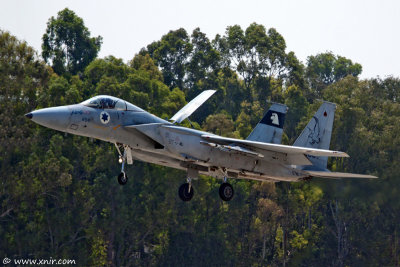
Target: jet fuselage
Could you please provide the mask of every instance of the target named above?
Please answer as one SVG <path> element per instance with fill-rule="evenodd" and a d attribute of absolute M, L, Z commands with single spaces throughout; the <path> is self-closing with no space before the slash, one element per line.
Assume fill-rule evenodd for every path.
<path fill-rule="evenodd" d="M 184 170 L 191 170 L 199 173 L 221 178 L 228 176 L 234 178 L 244 178 L 257 180 L 296 181 L 307 176 L 291 166 L 285 164 L 286 154 L 272 152 L 268 155 L 258 156 L 240 152 L 226 153 L 223 147 L 205 142 L 201 135 L 213 135 L 205 132 L 175 125 L 169 122 L 138 108 L 133 110 L 101 109 L 80 104 L 42 109 L 31 113 L 32 120 L 44 126 L 72 134 L 84 136 L 118 144 L 128 145 L 131 150 L 133 159 Z"/>

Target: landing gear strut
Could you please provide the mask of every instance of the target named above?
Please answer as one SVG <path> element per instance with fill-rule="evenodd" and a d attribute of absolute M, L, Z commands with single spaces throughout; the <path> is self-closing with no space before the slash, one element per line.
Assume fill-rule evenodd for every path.
<path fill-rule="evenodd" d="M 180 186 L 178 191 L 180 199 L 183 201 L 189 201 L 193 198 L 194 192 L 194 190 L 192 184 L 192 178 L 194 178 L 194 179 L 198 177 L 198 170 L 193 170 L 195 169 L 188 168 L 187 173 L 187 183 L 185 183 Z"/>
<path fill-rule="evenodd" d="M 225 201 L 229 201 L 233 198 L 234 194 L 234 192 L 233 188 L 231 184 L 227 183 L 227 179 L 228 178 L 224 177 L 224 181 L 221 185 L 219 189 L 219 194 L 221 199 Z"/>
<path fill-rule="evenodd" d="M 124 170 L 125 165 L 126 161 L 128 164 L 133 164 L 132 153 L 131 155 L 131 150 L 128 145 L 123 145 L 124 151 L 123 155 L 122 155 L 118 145 L 115 142 L 115 145 L 119 154 L 119 158 L 118 162 L 122 164 L 120 173 L 118 176 L 118 182 L 120 185 L 124 185 L 127 183 L 128 179 L 128 178 Z"/>

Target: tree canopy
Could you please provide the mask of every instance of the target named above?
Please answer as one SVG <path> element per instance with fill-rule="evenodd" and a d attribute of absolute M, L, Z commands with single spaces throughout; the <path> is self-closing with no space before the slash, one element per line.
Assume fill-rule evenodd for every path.
<path fill-rule="evenodd" d="M 96 58 L 101 39 L 91 38 L 81 19 L 65 8 L 56 19 L 51 18 L 45 36 L 49 46 L 41 59 L 32 47 L 5 31 L 0 31 L 0 161 L 1 175 L 0 200 L 0 254 L 9 258 L 73 258 L 79 266 L 222 266 L 398 266 L 400 262 L 400 200 L 398 176 L 400 155 L 400 79 L 396 77 L 360 79 L 361 65 L 331 52 L 310 56 L 304 64 L 297 59 L 295 53 L 286 51 L 285 39 L 274 29 L 254 23 L 244 30 L 238 25 L 228 26 L 225 33 L 210 40 L 198 27 L 190 35 L 183 29 L 171 31 L 143 49 L 128 62 L 113 56 Z M 112 144 L 57 132 L 35 124 L 24 118 L 24 114 L 36 108 L 76 103 L 98 94 L 108 94 L 125 99 L 163 118 L 171 116 L 203 89 L 216 89 L 217 93 L 192 116 L 196 128 L 238 138 L 246 138 L 273 101 L 285 103 L 290 107 L 285 122 L 283 143 L 291 145 L 321 103 L 320 98 L 337 104 L 330 149 L 347 151 L 351 158 L 329 159 L 328 166 L 333 171 L 369 173 L 379 176 L 376 180 L 316 180 L 294 183 L 273 183 L 231 179 L 236 195 L 228 204 L 218 197 L 219 180 L 205 176 L 193 182 L 197 193 L 191 202 L 185 203 L 179 200 L 177 189 L 185 179 L 185 172 L 136 161 L 127 170 L 131 180 L 122 188 L 115 180 L 119 169 L 117 152 Z"/>
<path fill-rule="evenodd" d="M 349 75 L 356 77 L 362 72 L 362 66 L 357 63 L 353 63 L 350 59 L 337 55 L 337 56 L 330 52 L 318 54 L 317 55 L 308 57 L 306 71 L 307 79 L 312 87 L 316 89 L 318 93 L 319 92 L 326 87 L 326 86 L 342 79 Z"/>
<path fill-rule="evenodd" d="M 58 12 L 57 18 L 51 17 L 48 22 L 46 32 L 42 38 L 43 42 L 42 47 L 42 55 L 44 60 L 52 65 L 54 71 L 58 74 L 63 74 L 66 72 L 73 74 L 83 71 L 86 66 L 96 57 L 100 49 L 102 42 L 102 36 L 90 37 L 90 32 L 84 24 L 83 19 L 79 17 L 71 10 L 67 8 Z"/>

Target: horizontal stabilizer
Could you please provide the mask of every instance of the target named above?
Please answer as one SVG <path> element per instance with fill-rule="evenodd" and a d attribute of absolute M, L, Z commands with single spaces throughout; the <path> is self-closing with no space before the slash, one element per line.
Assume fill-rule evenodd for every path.
<path fill-rule="evenodd" d="M 378 177 L 370 175 L 357 174 L 351 173 L 331 172 L 315 171 L 314 171 L 304 171 L 314 177 L 323 178 L 335 179 L 344 178 L 378 178 Z"/>
<path fill-rule="evenodd" d="M 170 120 L 171 122 L 176 123 L 174 122 L 180 123 L 188 117 L 210 97 L 217 91 L 215 90 L 206 90 L 193 99 L 174 115 Z"/>
<path fill-rule="evenodd" d="M 340 157 L 349 157 L 347 153 L 338 151 L 327 150 L 321 149 L 317 149 L 302 147 L 291 146 L 275 144 L 266 143 L 253 141 L 222 137 L 218 136 L 210 135 L 202 135 L 201 137 L 205 140 L 214 142 L 220 144 L 229 145 L 233 144 L 246 146 L 248 148 L 254 148 L 261 149 L 274 152 L 290 154 L 304 154 L 314 156 L 319 156 Z"/>

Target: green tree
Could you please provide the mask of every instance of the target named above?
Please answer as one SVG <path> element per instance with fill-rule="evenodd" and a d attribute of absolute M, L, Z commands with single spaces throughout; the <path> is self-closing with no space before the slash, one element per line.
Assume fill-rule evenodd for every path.
<path fill-rule="evenodd" d="M 11 257 L 32 258 L 73 258 L 81 266 L 175 266 L 179 265 L 202 266 L 212 265 L 247 266 L 399 266 L 400 249 L 400 198 L 398 182 L 400 151 L 400 79 L 395 77 L 359 80 L 356 65 L 340 56 L 328 57 L 320 69 L 307 68 L 307 73 L 292 51 L 284 56 L 284 40 L 279 35 L 255 23 L 244 31 L 235 26 L 231 36 L 217 36 L 211 43 L 198 28 L 189 37 L 182 32 L 173 34 L 164 40 L 167 51 L 161 59 L 170 67 L 163 69 L 152 53 L 139 53 L 128 64 L 113 56 L 93 60 L 83 71 L 83 75 L 58 76 L 37 57 L 33 49 L 7 32 L 0 31 L 0 181 L 0 254 Z M 268 183 L 230 178 L 236 196 L 228 203 L 217 198 L 220 181 L 208 176 L 193 181 L 196 197 L 189 203 L 180 201 L 176 189 L 185 180 L 186 172 L 136 161 L 128 167 L 129 183 L 122 188 L 115 181 L 118 170 L 117 153 L 112 144 L 57 132 L 31 123 L 22 115 L 36 108 L 75 103 L 96 94 L 110 94 L 127 100 L 163 117 L 170 116 L 192 98 L 190 94 L 210 87 L 219 91 L 196 114 L 200 114 L 196 128 L 228 136 L 245 138 L 263 115 L 265 98 L 287 104 L 289 108 L 284 131 L 292 138 L 302 129 L 320 105 L 316 97 L 336 103 L 337 107 L 330 149 L 347 151 L 351 158 L 329 159 L 329 170 L 377 174 L 381 179 L 370 180 L 348 179 L 338 180 L 316 179 L 311 181 Z M 241 53 L 245 59 L 244 70 L 255 75 L 247 88 L 243 77 L 234 66 L 226 62 Z M 269 76 L 261 71 L 261 59 L 270 62 L 274 58 L 283 64 L 283 73 Z M 183 89 L 164 83 L 166 71 L 172 71 L 175 84 L 182 84 Z M 325 81 L 320 75 L 325 63 L 333 68 Z M 322 86 L 319 92 L 310 82 L 314 77 Z M 181 45 L 186 46 L 187 51 L 175 49 Z M 255 55 L 254 61 L 246 56 Z"/>
<path fill-rule="evenodd" d="M 353 63 L 350 59 L 337 55 L 335 55 L 331 52 L 327 52 L 325 53 L 321 53 L 314 56 L 309 56 L 307 60 L 306 76 L 311 88 L 314 90 L 318 97 L 322 96 L 321 95 L 321 91 L 328 85 L 340 80 L 349 75 L 356 77 L 362 72 L 362 66 L 357 63 Z"/>
<path fill-rule="evenodd" d="M 223 113 L 218 113 L 220 114 L 210 115 L 208 116 L 203 126 L 203 127 L 206 131 L 210 131 L 223 136 L 232 137 L 233 135 L 234 124 L 232 120 L 228 115 Z"/>
<path fill-rule="evenodd" d="M 296 131 L 296 127 L 301 119 L 308 120 L 304 118 L 307 113 L 308 103 L 306 99 L 303 95 L 301 90 L 297 86 L 293 85 L 287 88 L 284 93 L 285 100 L 285 104 L 289 107 L 286 118 L 285 123 L 285 131 L 289 138 L 292 139 L 292 144 L 294 141 L 294 139 L 301 133 Z"/>
<path fill-rule="evenodd" d="M 141 54 L 149 53 L 156 63 L 162 70 L 164 78 L 164 82 L 171 88 L 177 87 L 183 90 L 184 78 L 186 71 L 186 65 L 192 50 L 192 46 L 187 32 L 182 28 L 175 31 L 171 31 L 162 37 L 160 41 L 154 42 L 148 45 L 146 50 L 142 48 Z"/>
<path fill-rule="evenodd" d="M 225 65 L 230 67 L 237 72 L 243 79 L 248 91 L 251 85 L 257 85 L 258 94 L 265 96 L 269 86 L 269 82 L 272 77 L 279 78 L 283 78 L 288 70 L 286 62 L 286 52 L 285 54 L 286 44 L 282 36 L 273 28 L 268 30 L 262 25 L 252 23 L 244 32 L 239 25 L 229 26 L 226 30 L 225 36 L 217 36 L 215 41 L 216 45 L 223 56 Z"/>
<path fill-rule="evenodd" d="M 102 42 L 102 36 L 90 37 L 90 32 L 84 24 L 83 19 L 79 17 L 71 10 L 66 8 L 58 12 L 57 18 L 51 17 L 48 22 L 46 32 L 42 38 L 42 55 L 45 61 L 51 64 L 54 70 L 58 74 L 63 74 L 65 73 L 76 74 L 83 71 L 86 66 L 96 57 L 100 49 Z"/>
<path fill-rule="evenodd" d="M 191 37 L 192 53 L 191 51 L 190 60 L 186 66 L 187 78 L 185 78 L 185 86 L 190 89 L 188 92 L 189 99 L 194 97 L 204 90 L 217 87 L 217 81 L 216 77 L 219 69 L 220 69 L 220 54 L 212 45 L 212 44 L 205 34 L 201 32 L 199 28 L 193 30 Z"/>

